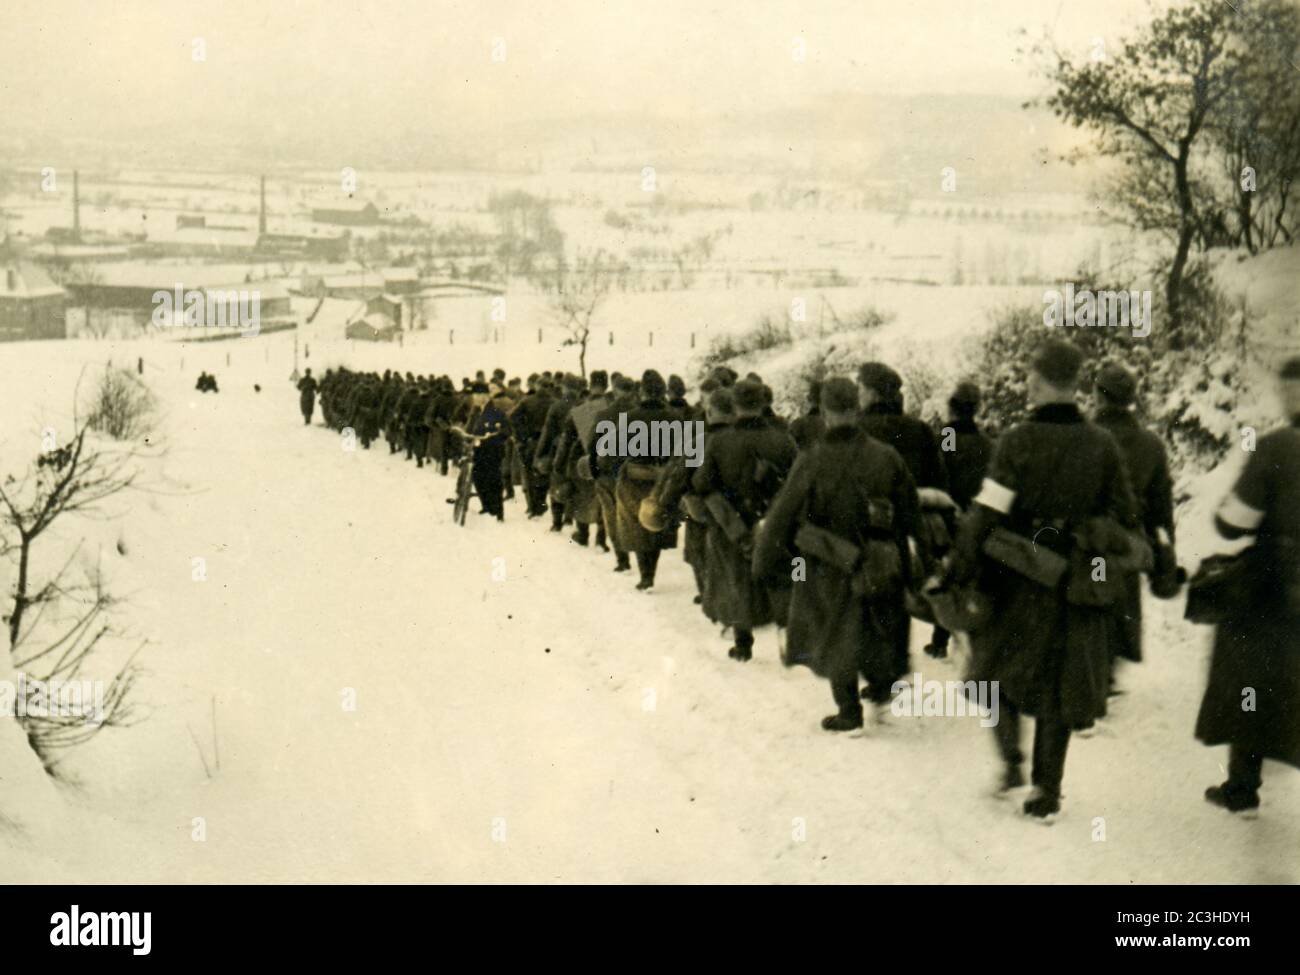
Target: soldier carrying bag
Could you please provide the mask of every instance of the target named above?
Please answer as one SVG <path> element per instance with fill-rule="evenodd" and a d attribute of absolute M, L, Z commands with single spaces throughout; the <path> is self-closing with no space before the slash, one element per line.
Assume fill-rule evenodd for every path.
<path fill-rule="evenodd" d="M 731 543 L 741 547 L 747 546 L 751 538 L 750 528 L 736 510 L 720 492 L 712 492 L 703 501 L 708 513 L 717 524 Z"/>
<path fill-rule="evenodd" d="M 810 523 L 805 520 L 795 536 L 795 545 L 800 551 L 821 561 L 851 578 L 851 590 L 855 596 L 871 599 L 897 589 L 902 583 L 902 560 L 897 541 L 893 538 L 868 538 L 861 546 L 833 532 Z M 877 532 L 893 531 L 893 506 L 888 500 L 870 499 L 867 504 L 870 530 Z"/>
<path fill-rule="evenodd" d="M 1069 566 L 1069 561 L 1063 556 L 1010 529 L 998 526 L 991 531 L 982 545 L 982 551 L 989 558 L 1045 588 L 1056 589 Z"/>
<path fill-rule="evenodd" d="M 1143 534 L 1124 528 L 1114 517 L 1098 516 L 1088 519 L 1072 533 L 1075 545 L 1071 555 L 1070 577 L 1066 589 L 1066 601 L 1074 605 L 1100 607 L 1113 605 L 1124 597 L 1126 576 L 1150 570 L 1154 561 L 1151 546 Z"/>

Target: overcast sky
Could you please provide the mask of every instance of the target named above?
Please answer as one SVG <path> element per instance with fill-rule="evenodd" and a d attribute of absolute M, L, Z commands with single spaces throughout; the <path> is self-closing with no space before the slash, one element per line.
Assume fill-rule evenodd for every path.
<path fill-rule="evenodd" d="M 683 0 L 280 0 L 5 0 L 0 11 L 0 98 L 6 115 L 28 125 L 97 132 L 124 119 L 155 126 L 183 116 L 252 127 L 275 118 L 375 126 L 452 128 L 473 120 L 615 112 L 690 115 L 794 104 L 812 94 L 838 91 L 1028 95 L 1038 90 L 1026 64 L 1016 58 L 1016 29 L 1050 30 L 1064 47 L 1085 52 L 1095 37 L 1116 38 L 1148 16 L 1145 0 Z M 195 37 L 206 42 L 206 61 L 192 60 Z M 796 37 L 806 43 L 806 61 L 792 57 Z M 504 41 L 505 62 L 492 61 L 493 43 Z"/>

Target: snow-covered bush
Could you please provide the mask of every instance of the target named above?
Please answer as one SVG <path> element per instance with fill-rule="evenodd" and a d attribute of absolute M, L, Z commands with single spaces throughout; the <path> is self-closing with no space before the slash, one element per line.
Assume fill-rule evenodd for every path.
<path fill-rule="evenodd" d="M 88 406 L 87 425 L 93 430 L 119 440 L 135 440 L 147 436 L 155 427 L 157 405 L 155 396 L 141 378 L 129 370 L 108 366 L 93 389 Z"/>
<path fill-rule="evenodd" d="M 1041 306 L 1012 306 L 994 313 L 994 326 L 973 343 L 970 357 L 975 366 L 973 376 L 984 392 L 980 419 L 995 434 L 1028 416 L 1027 365 L 1038 346 L 1054 337 L 1078 343 L 1086 357 L 1079 399 L 1085 403 L 1097 372 L 1106 361 L 1119 361 L 1139 377 L 1138 414 L 1143 423 L 1156 429 L 1170 446 L 1173 467 L 1206 470 L 1215 465 L 1238 437 L 1243 426 L 1268 423 L 1265 411 L 1252 391 L 1267 378 L 1248 340 L 1250 325 L 1245 309 L 1237 306 L 1217 287 L 1207 264 L 1197 264 L 1186 276 L 1181 315 L 1181 349 L 1172 347 L 1156 313 L 1151 335 L 1139 339 L 1130 329 L 1101 327 L 1047 328 L 1043 322 Z"/>

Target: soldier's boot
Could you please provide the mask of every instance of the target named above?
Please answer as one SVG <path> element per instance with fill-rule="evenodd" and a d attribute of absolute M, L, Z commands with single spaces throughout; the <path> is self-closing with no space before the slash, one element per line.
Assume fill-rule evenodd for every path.
<path fill-rule="evenodd" d="M 643 591 L 652 588 L 654 584 L 659 556 L 659 550 L 643 553 L 637 551 L 636 556 L 640 578 L 635 588 Z"/>
<path fill-rule="evenodd" d="M 929 656 L 936 659 L 943 659 L 947 657 L 950 634 L 945 628 L 935 625 L 931 641 L 924 648 L 924 652 Z"/>
<path fill-rule="evenodd" d="M 631 567 L 630 562 L 630 557 L 628 553 L 616 550 L 617 562 L 613 572 L 622 572 L 629 571 Z"/>
<path fill-rule="evenodd" d="M 1033 795 L 1025 801 L 1022 807 L 1025 815 L 1039 819 L 1046 819 L 1060 812 L 1060 796 L 1059 792 L 1040 787 L 1036 787 Z"/>
<path fill-rule="evenodd" d="M 589 526 L 584 523 L 578 523 L 575 530 L 571 535 L 571 539 L 580 546 L 587 547 L 590 541 Z"/>
<path fill-rule="evenodd" d="M 729 657 L 740 662 L 745 662 L 752 659 L 752 650 L 754 639 L 752 631 L 747 629 L 737 628 L 735 644 L 728 652 Z"/>
<path fill-rule="evenodd" d="M 607 536 L 605 527 L 602 520 L 598 525 L 595 543 L 596 547 L 606 553 L 610 551 L 607 541 Z"/>
<path fill-rule="evenodd" d="M 564 521 L 564 505 L 558 502 L 553 502 L 551 506 L 552 524 L 549 530 L 557 533 L 562 530 Z"/>
<path fill-rule="evenodd" d="M 842 711 L 824 718 L 821 723 L 823 730 L 834 732 L 842 732 L 855 730 L 863 727 L 863 717 L 860 709 L 855 712 L 851 711 L 846 712 Z"/>
<path fill-rule="evenodd" d="M 1008 763 L 1004 768 L 997 791 L 1000 794 L 1005 794 L 1024 785 L 1026 781 L 1020 763 Z"/>
<path fill-rule="evenodd" d="M 1232 813 L 1249 812 L 1259 809 L 1260 801 L 1258 791 L 1242 787 L 1229 780 L 1220 785 L 1208 787 L 1204 794 L 1207 801 Z"/>

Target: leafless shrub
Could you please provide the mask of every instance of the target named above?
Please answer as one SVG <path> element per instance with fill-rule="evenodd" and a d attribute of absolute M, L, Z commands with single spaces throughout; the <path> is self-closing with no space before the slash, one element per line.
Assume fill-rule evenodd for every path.
<path fill-rule="evenodd" d="M 37 558 L 39 544 L 52 527 L 72 515 L 93 515 L 105 501 L 130 487 L 137 474 L 132 450 L 111 451 L 101 447 L 90 436 L 87 420 L 66 446 L 44 450 L 20 476 L 9 475 L 0 480 L 0 555 L 12 562 L 14 583 L 2 618 L 8 630 L 11 666 L 30 680 L 48 684 L 86 679 L 83 670 L 106 638 L 115 635 L 107 614 L 114 604 L 97 565 L 77 580 L 72 567 L 78 553 L 74 551 L 58 569 L 42 574 Z M 52 772 L 65 749 L 86 742 L 104 728 L 129 724 L 132 716 L 127 700 L 137 673 L 133 656 L 113 674 L 93 715 L 83 713 L 49 713 L 48 707 L 20 717 L 29 742 L 47 770 Z"/>
<path fill-rule="evenodd" d="M 108 366 L 92 391 L 86 421 L 89 428 L 118 440 L 138 440 L 148 435 L 155 427 L 157 415 L 156 397 L 140 377 L 128 370 Z"/>

